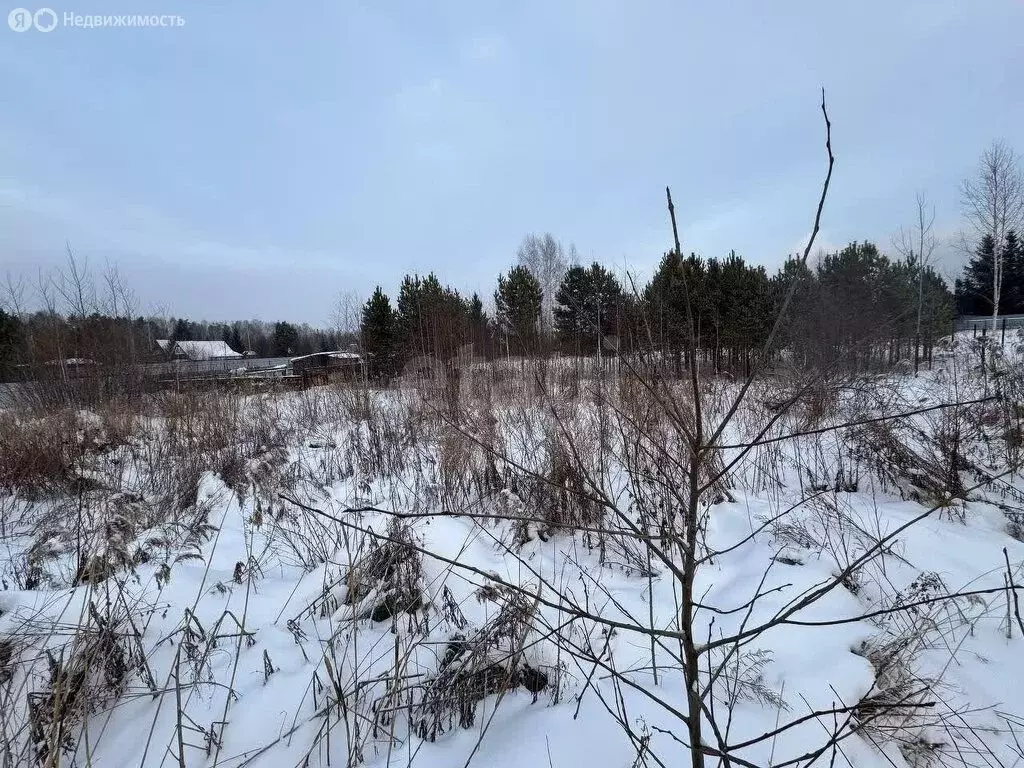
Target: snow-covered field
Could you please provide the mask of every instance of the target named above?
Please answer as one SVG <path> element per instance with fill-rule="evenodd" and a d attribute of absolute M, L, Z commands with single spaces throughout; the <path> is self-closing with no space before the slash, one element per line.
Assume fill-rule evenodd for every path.
<path fill-rule="evenodd" d="M 694 427 L 689 381 L 662 392 L 627 374 L 575 378 L 570 370 L 547 371 L 548 381 L 484 370 L 462 378 L 457 403 L 427 387 L 382 390 L 336 389 L 243 397 L 206 393 L 87 412 L 1 414 L 0 764 L 64 766 L 552 766 L 691 766 L 685 644 L 695 648 L 705 766 L 1024 766 L 1024 630 L 1013 585 L 1024 585 L 1024 484 L 1018 471 L 1023 373 L 1012 354 L 984 378 L 966 337 L 932 372 L 815 379 L 779 376 L 754 384 L 720 439 L 702 478 L 689 622 L 683 586 L 688 462 L 683 432 Z M 700 391 L 705 435 L 717 427 L 741 384 L 707 378 Z"/>

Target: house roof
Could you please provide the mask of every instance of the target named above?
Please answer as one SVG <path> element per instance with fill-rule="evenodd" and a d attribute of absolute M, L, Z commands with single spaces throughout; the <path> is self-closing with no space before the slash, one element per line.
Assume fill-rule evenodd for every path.
<path fill-rule="evenodd" d="M 235 351 L 225 342 L 221 340 L 182 340 L 173 343 L 175 351 L 182 353 L 191 360 L 200 360 L 234 358 L 242 358 L 241 354 Z M 172 343 L 170 340 L 157 340 L 158 347 L 166 351 L 170 351 Z"/>

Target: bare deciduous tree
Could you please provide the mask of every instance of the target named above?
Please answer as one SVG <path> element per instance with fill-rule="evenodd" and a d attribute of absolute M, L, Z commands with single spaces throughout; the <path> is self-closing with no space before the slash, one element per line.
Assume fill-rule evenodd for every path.
<path fill-rule="evenodd" d="M 982 155 L 974 177 L 965 179 L 960 187 L 965 219 L 978 238 L 991 236 L 994 242 L 992 303 L 993 307 L 993 331 L 996 330 L 1003 277 L 1003 251 L 1006 234 L 1011 230 L 1019 229 L 1024 220 L 1024 176 L 1017 157 L 1012 147 L 1001 141 L 995 141 Z"/>
<path fill-rule="evenodd" d="M 526 267 L 540 283 L 542 291 L 541 324 L 541 333 L 543 337 L 550 329 L 554 303 L 554 295 L 569 266 L 569 260 L 561 243 L 550 232 L 542 235 L 531 234 L 526 236 L 519 247 L 517 255 L 519 265 Z M 575 246 L 570 245 L 570 254 L 575 262 Z"/>
<path fill-rule="evenodd" d="M 115 318 L 123 318 L 130 321 L 135 319 L 138 308 L 138 299 L 134 291 L 123 279 L 116 263 L 112 263 L 108 261 L 103 274 L 103 279 L 106 294 L 104 311 Z"/>
<path fill-rule="evenodd" d="M 51 278 L 57 291 L 64 300 L 71 317 L 84 318 L 97 309 L 97 301 L 93 279 L 90 271 L 87 257 L 79 261 L 68 242 L 66 249 L 68 265 L 66 269 L 58 272 Z"/>
<path fill-rule="evenodd" d="M 2 302 L 13 314 L 20 316 L 26 312 L 27 308 L 25 297 L 26 293 L 26 285 L 23 276 L 19 275 L 16 280 L 8 270 L 5 279 Z"/>
<path fill-rule="evenodd" d="M 933 232 L 935 217 L 935 205 L 929 205 L 925 192 L 919 191 L 916 196 L 917 215 L 915 223 L 909 228 L 901 226 L 893 240 L 893 245 L 896 251 L 917 274 L 917 309 L 915 337 L 915 375 L 919 364 L 918 349 L 920 344 L 923 304 L 924 274 L 930 265 L 937 245 L 937 240 Z"/>
<path fill-rule="evenodd" d="M 339 293 L 338 297 L 335 302 L 332 318 L 333 323 L 339 333 L 347 341 L 359 338 L 362 313 L 363 301 L 359 295 L 353 290 L 347 290 Z"/>

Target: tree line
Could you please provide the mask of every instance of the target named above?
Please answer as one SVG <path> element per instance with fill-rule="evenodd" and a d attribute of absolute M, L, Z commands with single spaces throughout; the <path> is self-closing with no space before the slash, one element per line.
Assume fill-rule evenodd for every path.
<path fill-rule="evenodd" d="M 937 271 L 913 256 L 890 258 L 870 242 L 853 243 L 807 267 L 790 258 L 773 276 L 734 252 L 722 259 L 664 254 L 651 279 L 641 286 L 631 274 L 618 275 L 597 261 L 587 266 L 568 262 L 567 252 L 552 235 L 529 236 L 520 249 L 518 263 L 497 277 L 490 315 L 478 295 L 464 296 L 433 274 L 405 276 L 394 303 L 379 285 L 361 310 L 360 341 L 378 375 L 391 376 L 411 360 L 426 356 L 445 361 L 461 354 L 487 357 L 567 355 L 599 356 L 641 352 L 656 353 L 680 371 L 692 364 L 691 353 L 718 370 L 745 367 L 766 341 L 790 284 L 796 280 L 797 290 L 780 327 L 781 346 L 791 358 L 810 364 L 841 362 L 855 366 L 894 361 L 928 353 L 934 340 L 952 330 L 953 296 Z"/>
<path fill-rule="evenodd" d="M 551 233 L 525 237 L 514 265 L 498 276 L 490 308 L 477 293 L 465 296 L 433 274 L 404 276 L 394 300 L 379 286 L 362 306 L 358 324 L 349 329 L 323 330 L 281 321 L 196 322 L 185 318 L 133 317 L 130 300 L 71 301 L 82 292 L 67 290 L 67 306 L 20 313 L 0 310 L 0 374 L 10 377 L 19 363 L 42 363 L 74 357 L 110 364 L 159 359 L 155 340 L 223 339 L 236 352 L 250 351 L 259 356 L 293 356 L 360 345 L 377 375 L 387 378 L 418 357 L 449 361 L 460 355 L 483 357 L 609 356 L 624 353 L 655 353 L 679 373 L 693 363 L 692 353 L 718 370 L 743 368 L 763 346 L 791 281 L 799 283 L 778 335 L 784 353 L 808 365 L 839 361 L 856 366 L 927 355 L 934 340 L 951 329 L 953 299 L 938 273 L 911 252 L 890 258 L 870 242 L 853 243 L 807 267 L 790 258 L 774 275 L 733 253 L 722 259 L 664 254 L 651 278 L 641 285 L 634 274 L 617 274 L 598 262 L 580 265 L 574 247 L 565 248 Z M 1004 307 L 1017 307 L 1024 298 L 1024 261 L 1012 231 L 1004 248 Z M 958 287 L 957 299 L 984 294 L 993 260 L 991 244 L 983 242 Z"/>

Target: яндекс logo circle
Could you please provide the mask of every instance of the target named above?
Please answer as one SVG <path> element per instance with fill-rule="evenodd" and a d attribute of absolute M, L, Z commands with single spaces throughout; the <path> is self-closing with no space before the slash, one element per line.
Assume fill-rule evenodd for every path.
<path fill-rule="evenodd" d="M 24 8 L 16 8 L 11 10 L 8 16 L 8 25 L 14 31 L 19 32 L 23 32 L 32 28 L 33 24 L 33 16 L 32 12 Z"/>

